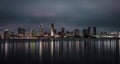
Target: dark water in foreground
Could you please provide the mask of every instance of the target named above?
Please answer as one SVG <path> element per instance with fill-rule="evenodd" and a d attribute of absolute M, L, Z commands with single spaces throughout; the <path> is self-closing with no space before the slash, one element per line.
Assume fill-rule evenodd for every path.
<path fill-rule="evenodd" d="M 11 40 L 3 41 L 5 40 L 0 40 L 0 64 L 119 64 L 120 52 L 120 40 L 118 39 L 66 39 L 62 40 L 62 39 L 55 40 L 51 39 L 52 40 Z"/>

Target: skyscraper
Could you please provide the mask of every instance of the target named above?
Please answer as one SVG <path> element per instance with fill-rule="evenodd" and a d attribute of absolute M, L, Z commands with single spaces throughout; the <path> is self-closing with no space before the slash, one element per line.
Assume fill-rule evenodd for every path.
<path fill-rule="evenodd" d="M 79 29 L 75 29 L 74 31 L 74 35 L 75 37 L 79 37 L 80 36 L 79 31 Z"/>
<path fill-rule="evenodd" d="M 51 34 L 51 37 L 53 37 L 55 36 L 54 30 L 55 32 L 54 28 L 54 24 L 52 22 L 51 25 L 51 29 L 50 27 L 51 32 L 50 36 Z"/>
<path fill-rule="evenodd" d="M 91 29 L 92 28 L 88 27 L 88 37 L 92 36 L 91 35 Z"/>
<path fill-rule="evenodd" d="M 84 38 L 88 38 L 88 29 L 83 29 L 82 33 L 83 31 L 83 36 Z"/>
<path fill-rule="evenodd" d="M 40 36 L 44 36 L 44 33 L 43 26 L 44 25 L 40 24 Z"/>
<path fill-rule="evenodd" d="M 65 28 L 63 26 L 61 29 L 61 37 L 64 37 L 65 35 Z"/>
<path fill-rule="evenodd" d="M 26 30 L 23 28 L 19 27 L 18 30 L 18 34 L 25 34 Z"/>
<path fill-rule="evenodd" d="M 31 37 L 32 37 L 32 29 L 30 27 L 28 31 L 28 36 Z"/>
<path fill-rule="evenodd" d="M 62 34 L 63 33 L 65 32 L 65 28 L 63 26 L 61 29 Z"/>
<path fill-rule="evenodd" d="M 96 35 L 96 27 L 93 27 L 93 35 Z"/>
<path fill-rule="evenodd" d="M 7 28 L 6 30 L 5 28 L 4 35 L 5 40 L 6 39 L 10 38 L 10 33 Z"/>

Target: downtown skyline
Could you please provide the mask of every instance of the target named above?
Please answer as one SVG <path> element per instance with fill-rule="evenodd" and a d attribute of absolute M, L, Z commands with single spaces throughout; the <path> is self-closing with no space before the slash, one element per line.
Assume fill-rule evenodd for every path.
<path fill-rule="evenodd" d="M 120 62 L 120 9 L 120 0 L 0 0 L 0 60 L 0 64 L 119 64 Z"/>
<path fill-rule="evenodd" d="M 60 30 L 56 30 L 56 26 L 55 28 L 54 23 L 51 23 L 50 28 L 49 30 L 51 31 L 45 31 L 44 29 L 44 25 L 42 24 L 39 25 L 39 31 L 32 28 L 28 28 L 26 29 L 22 27 L 18 27 L 18 30 L 16 32 L 18 33 L 16 33 L 12 31 L 7 28 L 4 30 L 3 35 L 1 32 L 0 37 L 0 39 L 32 39 L 47 38 L 120 38 L 120 32 L 112 31 L 114 32 L 107 32 L 103 31 L 99 32 L 97 28 L 95 26 L 91 27 L 90 25 L 90 27 L 86 27 L 86 28 L 79 30 L 81 29 L 71 29 L 72 31 L 67 30 L 66 27 L 59 27 Z"/>
<path fill-rule="evenodd" d="M 0 38 L 4 39 L 5 37 L 5 39 L 8 38 L 12 39 L 10 38 L 15 39 L 13 38 L 17 39 L 15 38 L 21 38 L 23 39 L 26 38 L 24 39 L 29 38 L 27 39 L 31 38 L 29 39 L 34 38 L 39 38 L 43 37 L 47 38 L 45 37 L 50 38 L 57 38 L 61 37 L 62 38 L 77 37 L 81 38 L 79 37 L 87 38 L 96 37 L 97 33 L 97 29 L 94 25 L 94 27 L 88 27 L 84 29 L 79 30 L 81 29 L 71 29 L 72 31 L 67 30 L 65 26 L 64 28 L 63 26 L 58 28 L 61 30 L 56 30 L 56 26 L 55 28 L 54 23 L 51 23 L 50 28 L 49 30 L 51 31 L 47 31 L 43 30 L 45 29 L 43 24 L 40 24 L 39 26 L 39 30 L 35 30 L 34 28 L 28 28 L 26 29 L 22 27 L 18 27 L 17 32 L 16 30 L 17 33 L 14 32 L 8 29 L 9 28 L 4 29 L 3 35 L 1 32 L 0 37 Z"/>

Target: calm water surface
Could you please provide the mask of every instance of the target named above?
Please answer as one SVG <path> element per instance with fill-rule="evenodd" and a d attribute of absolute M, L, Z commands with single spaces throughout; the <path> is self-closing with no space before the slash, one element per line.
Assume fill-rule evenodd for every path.
<path fill-rule="evenodd" d="M 46 40 L 48 39 L 42 40 L 43 39 L 39 40 L 0 40 L 0 64 L 119 64 L 120 52 L 120 40 L 118 39 L 56 39 L 58 40 L 50 39 Z"/>

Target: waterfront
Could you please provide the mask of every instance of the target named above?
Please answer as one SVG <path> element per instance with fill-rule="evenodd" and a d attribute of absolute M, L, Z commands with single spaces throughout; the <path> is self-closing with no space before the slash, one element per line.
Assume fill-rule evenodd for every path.
<path fill-rule="evenodd" d="M 93 39 L 95 38 L 89 39 L 82 39 L 76 38 L 72 39 L 68 39 L 62 38 L 64 39 L 27 39 L 17 40 L 13 39 L 7 40 L 0 40 L 0 64 L 47 64 L 45 63 L 50 64 L 119 64 L 120 46 L 120 40 L 118 39 Z"/>

